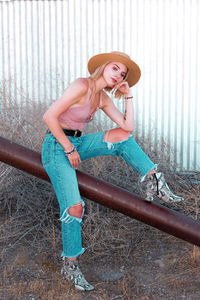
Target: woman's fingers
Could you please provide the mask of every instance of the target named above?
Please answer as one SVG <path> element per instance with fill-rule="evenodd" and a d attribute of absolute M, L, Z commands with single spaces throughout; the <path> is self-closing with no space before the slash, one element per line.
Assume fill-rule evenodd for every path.
<path fill-rule="evenodd" d="M 80 163 L 80 159 L 75 159 L 74 166 L 74 168 L 77 168 L 78 167 Z"/>
<path fill-rule="evenodd" d="M 71 164 L 73 168 L 77 168 L 80 163 L 81 162 L 77 159 L 73 159 L 71 163 Z"/>
<path fill-rule="evenodd" d="M 77 168 L 81 162 L 80 156 L 78 152 L 76 151 L 74 152 L 70 155 L 68 155 L 68 158 L 72 167 L 75 168 Z"/>
<path fill-rule="evenodd" d="M 122 91 L 129 89 L 128 82 L 126 81 L 124 81 L 118 84 L 113 87 L 113 92 L 117 92 L 115 91 L 122 89 L 120 90 L 124 90 Z"/>

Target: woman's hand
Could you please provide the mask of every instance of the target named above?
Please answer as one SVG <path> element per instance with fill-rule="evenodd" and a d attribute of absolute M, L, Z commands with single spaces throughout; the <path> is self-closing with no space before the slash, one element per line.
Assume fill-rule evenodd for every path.
<path fill-rule="evenodd" d="M 117 90 L 121 92 L 125 95 L 127 95 L 131 94 L 131 92 L 127 81 L 122 81 L 121 83 L 117 84 L 113 87 L 113 92 L 115 93 Z"/>
<path fill-rule="evenodd" d="M 66 157 L 67 156 L 72 167 L 76 169 L 80 164 L 81 163 L 81 159 L 79 153 L 78 154 L 77 150 L 76 150 L 70 154 L 67 155 L 66 153 Z"/>

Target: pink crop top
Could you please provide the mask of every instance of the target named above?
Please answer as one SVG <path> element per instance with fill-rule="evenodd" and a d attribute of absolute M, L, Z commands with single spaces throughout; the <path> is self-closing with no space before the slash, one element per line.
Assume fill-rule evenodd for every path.
<path fill-rule="evenodd" d="M 96 108 L 92 113 L 90 113 L 91 109 L 91 101 L 93 93 L 93 90 L 86 104 L 80 106 L 70 107 L 59 116 L 58 120 L 67 126 L 74 130 L 78 130 L 83 131 L 85 124 L 93 120 L 95 112 L 98 110 L 100 105 L 101 101 L 102 94 L 100 92 L 100 99 L 99 104 Z"/>

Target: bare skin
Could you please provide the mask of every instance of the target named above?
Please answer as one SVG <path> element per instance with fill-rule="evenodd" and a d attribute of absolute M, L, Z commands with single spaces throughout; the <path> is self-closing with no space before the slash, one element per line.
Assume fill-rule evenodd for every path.
<path fill-rule="evenodd" d="M 62 128 L 71 128 L 65 124 L 60 123 L 58 119 L 59 115 L 63 113 L 67 109 L 72 106 L 80 106 L 85 104 L 88 98 L 89 91 L 91 92 L 89 83 L 89 79 L 83 78 L 79 78 L 72 83 L 64 92 L 62 96 L 54 103 L 50 107 L 44 114 L 43 119 L 54 136 L 67 152 L 71 150 L 73 146 L 62 130 Z M 97 104 L 95 99 L 98 99 L 98 94 L 104 87 L 108 86 L 114 89 L 117 89 L 124 93 L 125 96 L 131 96 L 131 92 L 127 82 L 123 80 L 127 70 L 126 66 L 121 63 L 117 62 L 112 62 L 106 66 L 102 75 L 96 82 L 95 88 L 96 92 L 91 110 L 92 111 Z M 124 116 L 115 106 L 112 100 L 104 93 L 103 93 L 101 109 L 121 128 L 126 131 L 132 132 L 134 125 L 133 105 L 132 105 L 131 101 L 127 101 L 127 105 L 126 109 L 127 113 L 126 120 L 124 120 Z M 80 157 L 77 151 L 76 151 L 69 155 L 68 158 L 72 167 L 77 168 L 81 162 Z"/>
<path fill-rule="evenodd" d="M 61 97 L 54 103 L 50 107 L 43 116 L 44 121 L 54 136 L 63 147 L 66 152 L 69 152 L 73 146 L 62 130 L 62 128 L 72 129 L 64 124 L 58 121 L 58 116 L 70 107 L 85 105 L 91 92 L 91 79 L 87 78 L 78 78 L 66 89 Z M 132 96 L 128 83 L 124 79 L 127 72 L 127 67 L 123 64 L 119 62 L 110 62 L 104 69 L 103 73 L 100 78 L 95 81 L 95 95 L 92 102 L 91 111 L 92 112 L 99 102 L 99 92 L 103 90 L 106 87 L 111 87 L 112 89 L 121 91 L 126 97 Z M 102 109 L 107 116 L 122 129 L 128 132 L 132 132 L 134 128 L 134 114 L 132 101 L 127 100 L 125 104 L 126 114 L 126 119 L 124 119 L 124 115 L 117 109 L 112 100 L 104 91 L 102 94 L 102 103 L 100 109 Z M 73 168 L 77 168 L 81 162 L 79 152 L 75 151 L 72 154 L 68 155 L 69 162 Z M 69 208 L 69 215 L 81 218 L 83 210 L 81 203 L 77 205 Z M 68 259 L 74 260 L 76 257 Z"/>

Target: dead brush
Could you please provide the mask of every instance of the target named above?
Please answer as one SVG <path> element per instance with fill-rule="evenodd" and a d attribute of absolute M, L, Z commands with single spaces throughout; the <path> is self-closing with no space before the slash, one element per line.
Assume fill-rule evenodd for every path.
<path fill-rule="evenodd" d="M 9 275 L 6 271 L 11 252 L 15 250 L 21 245 L 26 248 L 33 254 L 47 253 L 57 261 L 61 247 L 61 239 L 58 204 L 52 186 L 48 183 L 24 173 L 0 162 L 0 201 L 1 205 L 0 212 L 0 265 L 4 273 L 4 287 L 7 288 Z M 148 231 L 144 225 L 136 221 L 86 199 L 86 210 L 83 227 L 83 240 L 84 246 L 88 251 L 90 260 L 94 261 L 103 255 L 108 257 L 112 254 L 117 264 L 122 263 L 127 264 L 135 249 L 149 239 Z M 26 99 L 20 105 L 6 104 L 0 101 L 0 126 L 2 136 L 40 152 L 42 143 L 46 128 L 42 120 L 42 115 L 47 107 L 40 105 L 35 105 L 32 111 L 30 102 Z M 181 193 L 186 199 L 186 204 L 176 205 L 172 207 L 194 218 L 199 220 L 199 185 L 194 185 L 193 180 L 189 181 L 187 176 L 181 176 L 176 173 L 176 163 L 173 159 L 173 153 L 166 142 L 162 139 L 160 149 L 154 149 L 151 138 L 143 140 L 136 135 L 136 139 L 139 144 L 155 163 L 159 163 L 159 169 L 165 173 L 167 180 L 175 192 Z M 83 162 L 80 167 L 82 171 L 101 178 L 106 181 L 117 185 L 142 196 L 142 192 L 139 186 L 139 175 L 119 157 L 100 157 Z M 40 290 L 40 294 L 43 299 L 66 299 L 58 296 L 61 291 L 73 299 L 80 299 L 75 293 L 73 298 L 69 287 L 60 283 L 60 277 L 55 275 L 46 282 L 35 279 L 26 285 L 13 283 L 8 290 L 11 295 L 15 294 L 18 299 L 26 292 L 31 291 L 36 292 Z M 133 278 L 127 273 L 126 281 L 122 281 L 118 299 L 131 299 L 131 285 L 133 285 Z M 190 258 L 196 263 L 199 259 L 199 250 L 195 246 Z M 102 291 L 103 299 L 109 299 L 108 294 Z M 96 130 L 103 130 L 98 125 L 94 124 Z M 50 286 L 56 286 L 55 292 Z M 86 132 L 93 131 L 91 127 Z M 30 113 L 27 118 L 27 109 Z"/>
<path fill-rule="evenodd" d="M 114 253 L 118 257 L 118 261 L 125 263 L 126 262 L 138 243 L 140 243 L 144 237 L 140 228 L 138 222 L 134 220 L 116 212 L 109 210 L 105 210 L 101 206 L 99 214 L 94 214 L 94 212 L 88 211 L 84 220 L 83 227 L 83 239 L 85 247 L 89 251 L 91 255 L 98 256 L 110 256 L 110 253 Z"/>

